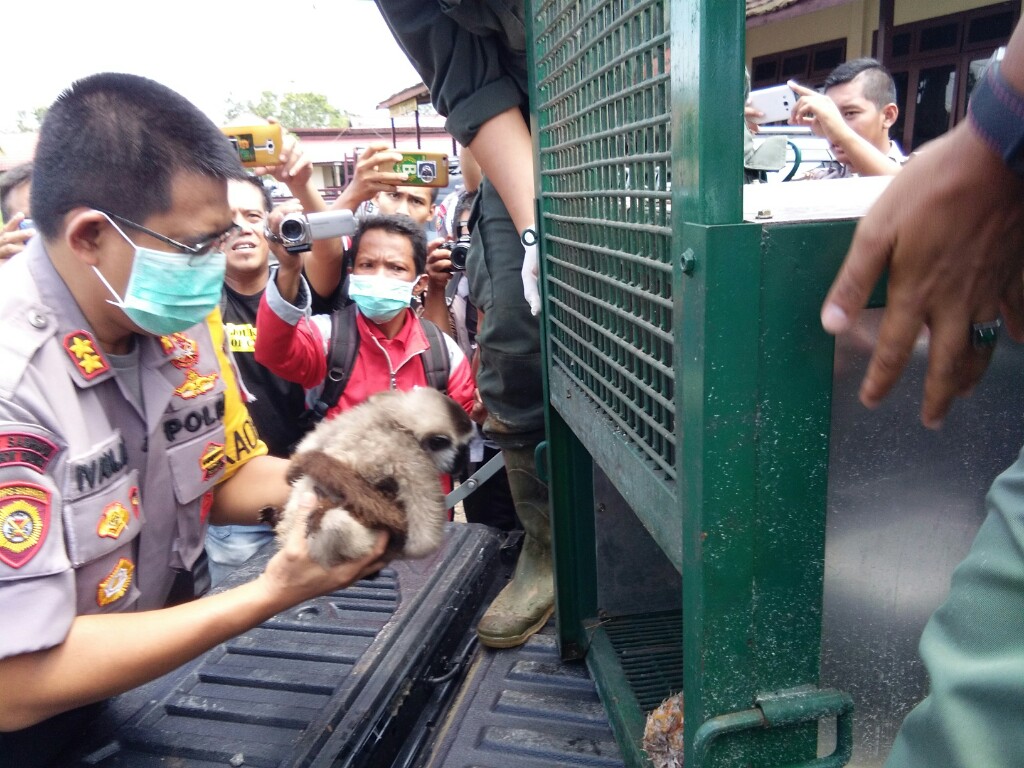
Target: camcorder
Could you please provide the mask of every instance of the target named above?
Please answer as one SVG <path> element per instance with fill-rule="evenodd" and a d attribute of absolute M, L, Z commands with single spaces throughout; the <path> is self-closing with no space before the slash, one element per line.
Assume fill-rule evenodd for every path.
<path fill-rule="evenodd" d="M 288 214 L 282 220 L 280 227 L 280 237 L 286 251 L 293 254 L 308 251 L 313 241 L 351 235 L 355 233 L 358 222 L 350 210 L 338 210 L 306 214 L 299 212 Z"/>
<path fill-rule="evenodd" d="M 447 241 L 439 247 L 450 251 L 451 271 L 465 271 L 466 267 L 466 262 L 469 251 L 471 238 L 470 234 L 465 234 L 459 237 L 458 241 Z"/>

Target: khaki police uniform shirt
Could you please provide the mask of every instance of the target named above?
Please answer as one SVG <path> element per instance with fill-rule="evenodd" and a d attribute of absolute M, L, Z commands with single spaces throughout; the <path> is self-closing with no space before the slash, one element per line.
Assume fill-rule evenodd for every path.
<path fill-rule="evenodd" d="M 76 615 L 161 608 L 164 604 L 177 572 L 191 568 L 201 553 L 213 488 L 250 458 L 266 453 L 241 399 L 235 370 L 225 347 L 219 311 L 187 331 L 163 337 L 136 336 L 141 403 L 113 369 L 37 237 L 3 268 L 0 286 L 0 506 L 0 615 L 8 617 L 0 637 L 0 658 L 50 647 L 62 643 Z"/>

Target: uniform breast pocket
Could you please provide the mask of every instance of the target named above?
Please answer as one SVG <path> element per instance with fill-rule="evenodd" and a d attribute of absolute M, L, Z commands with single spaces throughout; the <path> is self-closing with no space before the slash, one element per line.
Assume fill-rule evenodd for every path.
<path fill-rule="evenodd" d="M 220 478 L 226 466 L 224 417 L 225 413 L 225 398 L 222 383 L 210 391 L 193 399 L 181 401 L 173 399 L 160 427 L 163 438 L 162 448 L 167 458 L 175 496 L 181 504 L 191 502 L 213 487 Z"/>
<path fill-rule="evenodd" d="M 167 460 L 174 495 L 180 510 L 177 523 L 177 540 L 174 548 L 181 561 L 172 564 L 181 568 L 190 568 L 202 550 L 204 533 L 215 486 L 224 473 L 227 460 L 224 443 L 225 435 L 222 421 L 218 419 L 205 430 L 199 431 L 186 441 L 178 441 L 167 450 Z"/>
<path fill-rule="evenodd" d="M 71 458 L 64 493 L 65 502 L 62 510 L 67 550 L 75 568 L 114 552 L 136 538 L 144 522 L 140 502 L 138 471 L 129 465 L 124 439 L 116 432 L 107 439 L 92 448 L 88 453 Z"/>
<path fill-rule="evenodd" d="M 135 538 L 141 529 L 142 521 L 136 470 L 131 470 L 117 482 L 105 486 L 96 492 L 65 503 L 63 511 L 67 548 L 75 568 L 114 551 Z"/>

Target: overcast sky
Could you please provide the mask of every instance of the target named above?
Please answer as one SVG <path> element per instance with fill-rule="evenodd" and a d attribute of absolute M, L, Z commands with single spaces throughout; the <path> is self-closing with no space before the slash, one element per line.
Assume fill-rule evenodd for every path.
<path fill-rule="evenodd" d="M 48 104 L 75 79 L 100 71 L 122 71 L 147 76 L 178 90 L 219 123 L 228 97 L 241 101 L 257 98 L 262 91 L 323 93 L 334 107 L 357 114 L 374 115 L 376 104 L 398 91 L 421 82 L 387 29 L 372 0 L 246 0 L 237 3 L 218 0 L 178 0 L 162 3 L 131 0 L 23 0 L 4 10 L 2 44 L 5 76 L 0 97 L 0 132 L 14 130 L 19 110 L 30 111 Z"/>

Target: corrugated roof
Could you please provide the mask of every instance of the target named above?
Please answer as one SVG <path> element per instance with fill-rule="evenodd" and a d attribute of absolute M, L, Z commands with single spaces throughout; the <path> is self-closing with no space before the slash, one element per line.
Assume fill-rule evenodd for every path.
<path fill-rule="evenodd" d="M 746 0 L 746 16 L 748 17 L 764 15 L 797 4 L 803 0 Z"/>

